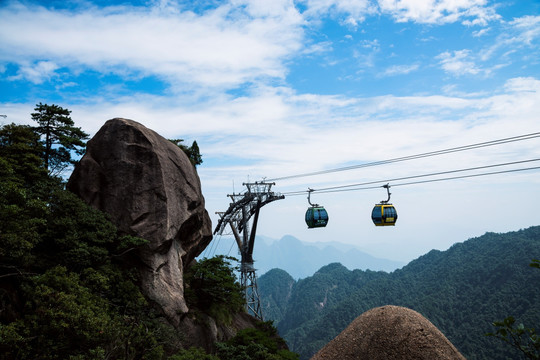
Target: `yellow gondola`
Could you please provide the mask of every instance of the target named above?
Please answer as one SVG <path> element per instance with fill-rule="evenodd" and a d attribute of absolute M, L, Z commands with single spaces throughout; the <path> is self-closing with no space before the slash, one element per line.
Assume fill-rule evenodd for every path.
<path fill-rule="evenodd" d="M 377 226 L 394 226 L 397 220 L 397 212 L 395 208 L 392 204 L 376 204 L 373 209 L 371 217 L 373 222 Z"/>
<path fill-rule="evenodd" d="M 395 208 L 392 204 L 388 203 L 390 201 L 390 197 L 391 193 L 389 191 L 390 186 L 387 184 L 382 187 L 387 188 L 388 198 L 386 201 L 381 201 L 381 204 L 376 204 L 372 211 L 371 215 L 373 223 L 377 226 L 394 226 L 396 222 L 398 217 L 397 212 Z"/>

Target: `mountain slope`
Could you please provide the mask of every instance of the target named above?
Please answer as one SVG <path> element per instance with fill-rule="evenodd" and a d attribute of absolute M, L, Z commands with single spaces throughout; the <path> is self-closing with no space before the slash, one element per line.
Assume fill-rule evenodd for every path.
<path fill-rule="evenodd" d="M 263 300 L 261 305 L 263 313 L 266 319 L 271 319 L 276 323 L 280 322 L 283 318 L 292 293 L 295 285 L 295 281 L 286 271 L 279 269 L 273 269 L 258 279 L 258 285 L 259 289 L 264 289 L 264 293 L 260 291 L 260 296 Z"/>
<path fill-rule="evenodd" d="M 440 329 L 468 360 L 516 358 L 517 354 L 500 340 L 483 335 L 494 330 L 491 323 L 511 315 L 528 326 L 540 325 L 540 271 L 527 266 L 533 258 L 540 258 L 540 226 L 514 232 L 505 234 L 488 233 L 480 237 L 456 244 L 446 251 L 432 251 L 391 274 L 356 271 L 351 271 L 332 265 L 332 271 L 321 270 L 325 276 L 318 274 L 294 284 L 283 320 L 277 323 L 278 329 L 293 350 L 301 354 L 303 359 L 307 359 L 345 328 L 355 318 L 371 308 L 390 304 L 411 308 L 424 316 Z M 327 301 L 325 306 L 318 306 L 325 297 Z M 266 294 L 263 286 L 260 294 Z"/>

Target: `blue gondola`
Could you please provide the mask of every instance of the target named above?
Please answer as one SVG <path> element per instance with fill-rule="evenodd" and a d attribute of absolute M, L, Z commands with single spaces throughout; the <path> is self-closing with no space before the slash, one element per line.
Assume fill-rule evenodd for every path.
<path fill-rule="evenodd" d="M 324 207 L 318 206 L 312 206 L 306 210 L 305 219 L 308 228 L 326 227 L 329 218 L 327 212 Z"/>
<path fill-rule="evenodd" d="M 373 223 L 377 226 L 394 226 L 396 222 L 398 217 L 397 212 L 394 206 L 389 203 L 391 194 L 389 191 L 390 186 L 391 185 L 387 184 L 382 187 L 387 188 L 388 198 L 386 201 L 381 201 L 381 204 L 376 204 L 372 211 L 371 215 Z"/>
<path fill-rule="evenodd" d="M 324 227 L 327 225 L 329 218 L 328 214 L 324 207 L 317 204 L 312 204 L 310 201 L 310 195 L 313 189 L 308 189 L 308 202 L 310 206 L 307 210 L 305 216 L 305 221 L 308 227 L 309 228 L 313 228 Z"/>

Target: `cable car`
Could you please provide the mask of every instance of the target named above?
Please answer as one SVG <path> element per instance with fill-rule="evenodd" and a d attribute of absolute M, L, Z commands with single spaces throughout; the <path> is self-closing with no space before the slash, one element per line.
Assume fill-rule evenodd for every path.
<path fill-rule="evenodd" d="M 377 226 L 394 226 L 397 220 L 397 212 L 395 208 L 392 204 L 376 204 L 373 209 L 371 217 L 373 222 Z"/>
<path fill-rule="evenodd" d="M 309 228 L 325 227 L 327 225 L 329 217 L 327 212 L 324 207 L 320 206 L 312 206 L 307 209 L 305 216 L 305 220 L 308 227 Z"/>
<path fill-rule="evenodd" d="M 310 206 L 307 210 L 305 216 L 305 221 L 308 227 L 309 228 L 313 228 L 324 227 L 327 225 L 329 217 L 327 212 L 324 207 L 317 204 L 312 204 L 310 201 L 310 195 L 313 189 L 308 189 L 308 202 Z"/>
<path fill-rule="evenodd" d="M 372 211 L 371 217 L 373 222 L 376 226 L 394 226 L 396 222 L 398 217 L 397 212 L 394 206 L 389 203 L 391 194 L 389 191 L 390 185 L 386 183 L 383 187 L 387 189 L 388 196 L 387 200 L 375 205 Z"/>

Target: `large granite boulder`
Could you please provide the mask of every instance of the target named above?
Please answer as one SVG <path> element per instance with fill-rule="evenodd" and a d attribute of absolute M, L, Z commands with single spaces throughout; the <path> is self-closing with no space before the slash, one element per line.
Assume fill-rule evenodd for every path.
<path fill-rule="evenodd" d="M 310 359 L 313 360 L 445 360 L 466 360 L 443 334 L 430 322 L 420 314 L 410 309 L 397 306 L 384 306 L 369 310 L 357 318 L 341 333 Z"/>
<path fill-rule="evenodd" d="M 155 132 L 132 120 L 117 118 L 108 121 L 88 143 L 86 152 L 70 178 L 67 187 L 92 206 L 109 214 L 112 221 L 122 233 L 144 238 L 150 242 L 139 250 L 138 257 L 140 262 L 141 286 L 143 293 L 157 304 L 172 323 L 178 326 L 182 315 L 188 311 L 183 293 L 183 269 L 208 245 L 212 238 L 211 222 L 206 210 L 199 177 L 194 167 L 181 149 Z"/>

